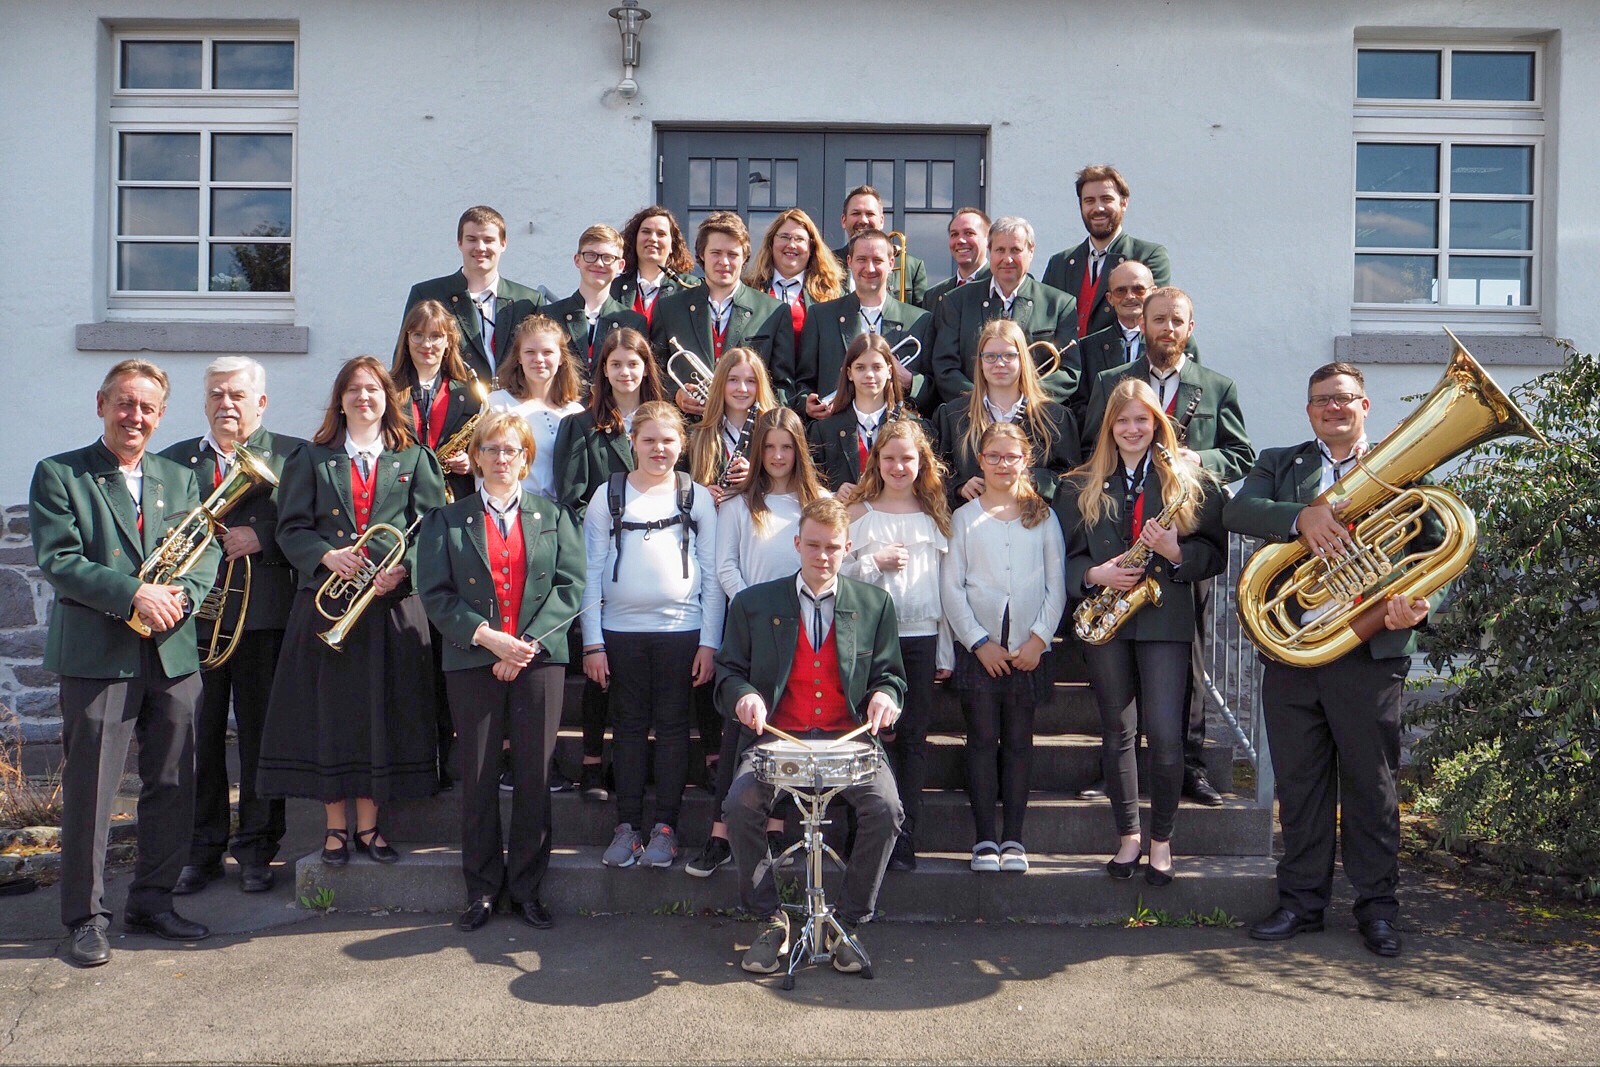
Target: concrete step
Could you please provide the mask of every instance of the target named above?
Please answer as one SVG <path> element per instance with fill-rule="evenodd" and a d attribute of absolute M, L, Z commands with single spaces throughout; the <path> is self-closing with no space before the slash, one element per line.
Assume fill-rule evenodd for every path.
<path fill-rule="evenodd" d="M 1219 808 L 1207 808 L 1185 802 L 1178 813 L 1174 841 L 1183 855 L 1269 855 L 1271 842 L 1271 812 L 1249 800 L 1231 799 Z M 1108 801 L 1084 801 L 1062 793 L 1036 792 L 1031 795 L 1023 840 L 1030 848 L 1045 853 L 1092 853 L 1115 845 L 1116 836 Z M 386 838 L 396 843 L 460 841 L 460 798 L 452 792 L 423 800 L 398 802 L 384 808 L 380 821 Z M 967 853 L 974 843 L 970 804 L 962 791 L 925 791 L 921 820 L 916 836 L 918 851 Z M 615 801 L 593 802 L 571 792 L 552 796 L 553 835 L 555 847 L 605 846 L 612 838 L 617 819 Z M 686 791 L 677 828 L 683 848 L 698 849 L 707 834 L 713 817 L 711 797 L 701 789 Z M 653 799 L 646 794 L 644 826 L 654 822 Z M 502 795 L 502 826 L 509 826 L 509 796 Z M 1141 820 L 1148 833 L 1148 802 L 1141 802 Z"/>
<path fill-rule="evenodd" d="M 1110 853 L 1068 854 L 1032 853 L 1030 870 L 1024 874 L 974 874 L 964 852 L 920 855 L 917 872 L 888 872 L 878 901 L 882 921 L 1021 921 L 1076 924 L 1119 921 L 1131 915 L 1140 904 L 1180 917 L 1192 910 L 1207 915 L 1217 908 L 1245 921 L 1271 910 L 1276 894 L 1273 862 L 1268 856 L 1176 856 L 1174 882 L 1157 890 L 1138 876 L 1125 881 L 1107 877 L 1103 864 Z M 557 847 L 540 895 L 559 921 L 580 913 L 698 912 L 704 909 L 729 909 L 738 905 L 737 876 L 731 864 L 705 879 L 686 876 L 682 859 L 671 869 L 606 869 L 601 864 L 599 847 Z M 343 867 L 325 867 L 315 851 L 296 863 L 297 896 L 308 896 L 323 888 L 332 889 L 334 906 L 341 909 L 391 908 L 444 913 L 458 912 L 466 903 L 458 849 L 442 845 L 403 847 L 401 863 L 385 866 L 359 856 Z M 825 881 L 830 901 L 836 901 L 842 876 L 831 865 Z"/>

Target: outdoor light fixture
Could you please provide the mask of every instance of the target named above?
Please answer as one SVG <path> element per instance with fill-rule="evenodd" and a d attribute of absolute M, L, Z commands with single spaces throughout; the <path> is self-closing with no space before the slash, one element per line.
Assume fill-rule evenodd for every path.
<path fill-rule="evenodd" d="M 631 98 L 638 94 L 639 87 L 634 74 L 640 58 L 640 32 L 643 22 L 651 18 L 651 12 L 638 6 L 638 0 L 623 0 L 621 6 L 611 8 L 608 15 L 617 22 L 623 45 L 623 76 L 615 90 L 623 97 Z"/>

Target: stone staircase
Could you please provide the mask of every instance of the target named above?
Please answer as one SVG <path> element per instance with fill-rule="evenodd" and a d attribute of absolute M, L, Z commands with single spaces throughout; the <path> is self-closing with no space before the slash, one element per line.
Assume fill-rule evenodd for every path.
<path fill-rule="evenodd" d="M 923 801 L 917 872 L 888 872 L 880 898 L 881 918 L 893 920 L 961 920 L 1090 923 L 1125 919 L 1141 903 L 1176 915 L 1220 909 L 1248 919 L 1271 909 L 1274 899 L 1271 809 L 1258 806 L 1253 797 L 1233 795 L 1233 747 L 1223 728 L 1208 729 L 1207 763 L 1211 780 L 1228 798 L 1219 809 L 1183 803 L 1175 831 L 1176 877 L 1172 885 L 1154 890 L 1139 877 L 1123 882 L 1107 877 L 1103 865 L 1116 846 L 1115 832 L 1107 802 L 1078 800 L 1075 792 L 1099 776 L 1098 716 L 1078 656 L 1057 655 L 1055 697 L 1037 711 L 1031 797 L 1025 834 L 1032 865 L 1026 874 L 974 874 L 967 865 L 973 839 L 970 809 L 963 787 L 962 722 L 957 694 L 940 685 L 929 740 L 929 787 Z M 593 802 L 571 792 L 553 796 L 554 854 L 542 897 L 557 913 L 691 912 L 737 905 L 736 877 L 731 864 L 707 879 L 688 877 L 682 867 L 704 841 L 713 815 L 710 794 L 693 784 L 685 794 L 679 831 L 683 855 L 673 869 L 604 869 L 599 860 L 615 825 L 615 802 Z M 390 908 L 452 913 L 465 906 L 459 849 L 459 793 L 450 793 L 386 808 L 381 820 L 386 836 L 404 855 L 398 865 L 384 866 L 355 855 L 345 867 L 325 867 L 315 851 L 296 864 L 300 896 L 326 886 L 341 909 Z M 575 778 L 582 747 L 578 715 L 582 677 L 569 677 L 556 759 Z M 691 750 L 691 768 L 701 766 L 697 742 Z M 1148 804 L 1141 800 L 1141 814 L 1148 832 Z M 646 826 L 651 820 L 652 797 L 646 796 Z M 830 835 L 840 834 L 843 819 L 836 817 Z M 509 798 L 502 797 L 503 817 L 509 822 Z"/>

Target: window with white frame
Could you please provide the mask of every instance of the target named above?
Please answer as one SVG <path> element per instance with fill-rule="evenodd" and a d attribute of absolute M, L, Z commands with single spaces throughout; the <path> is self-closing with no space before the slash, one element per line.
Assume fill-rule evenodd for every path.
<path fill-rule="evenodd" d="M 1544 148 L 1543 58 L 1540 46 L 1500 46 L 1476 43 L 1433 46 L 1360 42 L 1356 51 L 1354 301 L 1357 318 L 1399 320 L 1468 314 L 1478 322 L 1537 326 L 1541 299 L 1541 190 Z"/>
<path fill-rule="evenodd" d="M 109 292 L 111 307 L 228 310 L 292 307 L 295 151 L 297 117 L 297 41 L 289 34 L 126 32 L 115 35 L 110 113 L 111 235 Z"/>

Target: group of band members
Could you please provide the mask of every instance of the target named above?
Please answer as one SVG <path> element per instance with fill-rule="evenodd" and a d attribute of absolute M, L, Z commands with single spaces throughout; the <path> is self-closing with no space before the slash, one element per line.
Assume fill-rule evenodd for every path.
<path fill-rule="evenodd" d="M 452 788 L 459 775 L 467 931 L 481 927 L 504 901 L 530 926 L 551 925 L 539 888 L 550 859 L 551 791 L 617 804 L 606 866 L 673 866 L 694 729 L 718 816 L 688 874 L 738 865 L 742 902 L 766 922 L 743 966 L 770 973 L 789 945 L 770 867 L 784 840 L 771 786 L 756 780 L 748 751 L 770 725 L 813 739 L 868 725 L 891 770 L 843 794 L 854 815 L 841 917 L 849 927 L 872 916 L 885 869 L 914 870 L 935 680 L 949 679 L 961 699 L 976 871 L 1023 871 L 1034 711 L 1050 690 L 1049 652 L 1076 602 L 1153 577 L 1164 595 L 1086 657 L 1102 723 L 1102 779 L 1083 794 L 1108 797 L 1118 843 L 1107 874 L 1171 883 L 1178 798 L 1223 803 L 1205 776 L 1201 658 L 1211 579 L 1225 569 L 1227 530 L 1341 551 L 1350 537 L 1336 513 L 1310 503 L 1367 449 L 1361 371 L 1332 363 L 1310 377 L 1311 441 L 1254 456 L 1231 379 L 1200 364 L 1192 300 L 1169 283 L 1167 251 L 1122 230 L 1130 190 L 1114 168 L 1091 166 L 1077 177 L 1086 240 L 1031 277 L 1035 235 L 1026 220 L 961 208 L 948 225 L 956 276 L 928 290 L 925 266 L 893 245 L 874 189 L 853 189 L 841 212 L 850 242 L 832 251 L 804 211 L 783 212 L 756 253 L 737 214 L 714 212 L 696 230 L 692 257 L 676 218 L 659 205 L 579 236 L 576 292 L 557 302 L 499 275 L 506 224 L 490 207 L 469 208 L 457 225 L 462 269 L 412 287 L 390 366 L 369 355 L 344 362 L 310 442 L 267 431 L 265 371 L 247 357 L 218 358 L 205 372 L 206 434 L 148 454 L 169 396 L 166 374 L 142 359 L 114 366 L 97 393 L 100 441 L 39 462 L 29 500 L 40 568 L 57 591 L 44 666 L 60 674 L 65 750 L 62 914 L 78 964 L 109 959 L 102 871 L 110 808 L 130 737 L 139 736 L 139 862 L 124 914 L 128 928 L 191 941 L 209 932 L 174 912 L 171 897 L 202 891 L 233 854 L 246 893 L 271 889 L 288 796 L 326 804 L 325 863 L 399 860 L 380 826 L 383 805 Z M 1396 954 L 1398 700 L 1429 601 L 1394 598 L 1378 638 L 1322 669 L 1269 665 L 1263 693 L 1286 835 L 1278 909 L 1250 930 L 1265 941 L 1323 929 L 1339 806 L 1364 943 Z M 154 584 L 138 573 L 164 535 L 229 475 L 243 446 L 278 479 L 246 497 L 182 578 Z M 254 562 L 254 586 L 237 653 L 201 673 L 195 612 L 226 561 Z M 585 675 L 580 777 L 568 781 L 554 766 L 565 673 Z M 331 642 L 321 594 L 337 586 L 369 590 L 371 604 Z M 240 759 L 238 827 L 230 833 L 225 741 L 231 706 Z M 1150 832 L 1140 834 L 1138 735 L 1149 743 Z M 512 792 L 509 855 L 503 849 L 499 793 Z M 861 966 L 845 943 L 835 966 Z M 614 780 L 603 771 L 609 725 Z"/>

